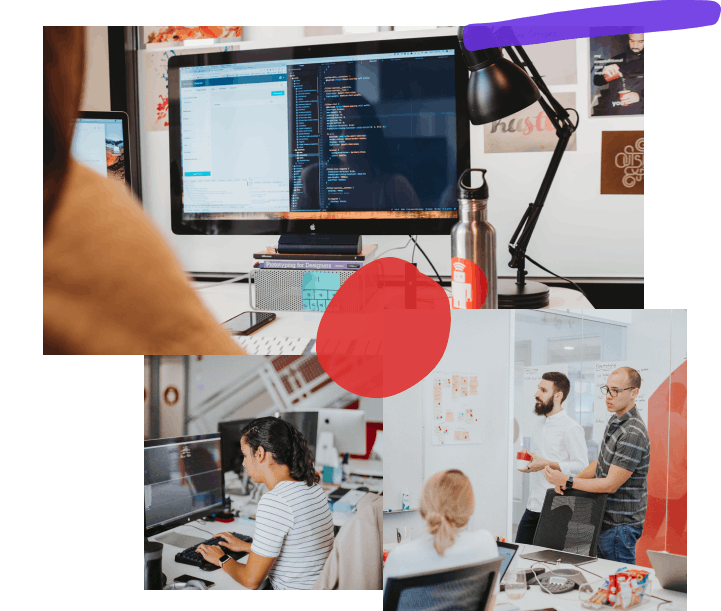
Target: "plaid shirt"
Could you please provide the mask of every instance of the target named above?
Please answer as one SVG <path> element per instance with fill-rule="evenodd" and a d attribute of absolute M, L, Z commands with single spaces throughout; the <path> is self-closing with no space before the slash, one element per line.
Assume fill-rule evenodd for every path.
<path fill-rule="evenodd" d="M 647 504 L 647 478 L 650 460 L 650 438 L 645 424 L 634 407 L 620 418 L 614 415 L 610 418 L 604 433 L 604 440 L 599 454 L 595 478 L 606 478 L 611 464 L 632 472 L 628 480 L 613 494 L 608 494 L 603 521 L 602 530 L 621 525 L 631 525 L 643 529 Z"/>

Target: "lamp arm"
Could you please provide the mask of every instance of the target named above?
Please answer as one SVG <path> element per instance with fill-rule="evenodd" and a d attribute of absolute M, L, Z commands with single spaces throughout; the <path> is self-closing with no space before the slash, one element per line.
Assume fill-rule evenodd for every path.
<path fill-rule="evenodd" d="M 549 165 L 534 202 L 530 204 L 513 235 L 509 244 L 509 250 L 512 255 L 509 267 L 521 270 L 524 264 L 526 250 L 534 231 L 561 160 L 570 139 L 571 133 L 560 137 L 555 148 Z M 518 284 L 523 284 L 521 276 Z"/>
<path fill-rule="evenodd" d="M 517 269 L 517 284 L 525 284 L 525 257 L 527 248 L 564 153 L 571 137 L 578 126 L 573 124 L 568 113 L 555 98 L 551 93 L 530 59 L 521 46 L 511 47 L 504 47 L 512 61 L 522 69 L 529 72 L 532 79 L 542 94 L 539 103 L 556 129 L 556 134 L 559 139 L 541 185 L 534 202 L 529 205 L 511 239 L 509 245 L 509 250 L 512 256 L 509 267 Z"/>

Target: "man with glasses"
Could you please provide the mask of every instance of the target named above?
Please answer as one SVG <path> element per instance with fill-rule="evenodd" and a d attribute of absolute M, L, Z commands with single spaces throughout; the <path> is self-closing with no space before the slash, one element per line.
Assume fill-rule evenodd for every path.
<path fill-rule="evenodd" d="M 613 413 L 606 427 L 598 459 L 573 479 L 547 465 L 543 471 L 547 481 L 555 486 L 558 493 L 571 488 L 588 492 L 608 494 L 598 547 L 598 557 L 628 564 L 636 564 L 635 546 L 643 531 L 647 502 L 647 478 L 650 460 L 650 439 L 646 426 L 634 405 L 642 383 L 638 371 L 629 367 L 622 367 L 611 373 L 602 389 L 606 395 L 606 404 L 608 411 Z"/>

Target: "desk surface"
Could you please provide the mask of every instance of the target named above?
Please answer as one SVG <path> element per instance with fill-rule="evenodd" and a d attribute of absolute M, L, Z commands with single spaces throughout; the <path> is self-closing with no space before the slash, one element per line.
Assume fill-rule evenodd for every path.
<path fill-rule="evenodd" d="M 211 581 L 217 584 L 211 589 L 236 589 L 245 590 L 246 588 L 231 578 L 222 568 L 214 571 L 204 571 L 197 567 L 175 562 L 175 555 L 182 550 L 174 546 L 163 543 L 162 570 L 167 577 L 168 583 L 172 583 L 174 579 L 182 575 L 188 575 Z M 199 537 L 205 540 L 220 532 L 235 532 L 253 537 L 255 522 L 251 520 L 240 518 L 236 518 L 232 523 L 210 522 L 203 524 L 197 524 L 198 528 L 188 525 L 176 527 L 172 532 L 195 537 Z M 245 564 L 248 556 L 247 555 L 238 562 Z M 212 534 L 197 529 L 200 528 Z M 149 540 L 156 540 L 155 536 Z M 157 536 L 162 538 L 163 534 Z"/>
<path fill-rule="evenodd" d="M 554 609 L 558 611 L 580 611 L 584 609 L 579 599 L 579 593 L 577 589 L 561 595 L 554 595 L 543 592 L 539 586 L 531 586 L 521 600 L 510 600 L 504 591 L 497 596 L 496 604 L 507 603 L 516 605 L 523 611 Z M 600 579 L 594 575 L 584 571 L 589 571 L 604 578 L 617 571 L 620 567 L 637 568 L 649 571 L 653 580 L 650 594 L 666 600 L 671 601 L 672 605 L 681 609 L 687 609 L 687 594 L 661 588 L 655 577 L 655 573 L 652 568 L 644 567 L 632 567 L 626 564 L 599 559 L 593 562 L 576 567 L 570 565 L 562 564 L 562 568 L 578 568 L 589 583 Z M 517 553 L 509 569 L 520 569 L 534 567 L 545 567 L 547 572 L 554 567 L 521 558 L 521 554 L 525 554 L 544 549 L 533 545 L 520 545 Z M 655 611 L 663 601 L 653 598 L 649 598 L 650 603 L 639 607 L 639 611 Z M 394 543 L 384 543 L 384 549 L 391 551 L 400 544 Z M 664 604 L 658 611 L 666 611 L 670 605 Z"/>
<path fill-rule="evenodd" d="M 204 288 L 196 291 L 205 305 L 219 323 L 223 322 L 239 314 L 251 310 L 248 295 L 248 285 L 244 283 L 227 284 L 215 287 L 212 282 L 193 282 L 193 288 L 197 289 Z M 277 317 L 275 321 L 260 328 L 253 336 L 306 338 L 313 339 L 317 338 L 317 331 L 323 312 L 299 312 L 277 311 Z M 580 292 L 569 289 L 550 287 L 550 309 L 592 309 L 592 306 Z"/>

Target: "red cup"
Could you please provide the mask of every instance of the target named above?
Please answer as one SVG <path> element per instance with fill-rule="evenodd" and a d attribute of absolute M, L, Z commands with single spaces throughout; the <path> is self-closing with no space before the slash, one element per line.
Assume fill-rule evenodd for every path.
<path fill-rule="evenodd" d="M 620 73 L 616 73 L 618 74 L 612 75 L 603 74 L 604 78 L 607 82 L 620 78 L 621 74 Z"/>
<path fill-rule="evenodd" d="M 531 455 L 525 450 L 517 452 L 516 463 L 518 469 L 523 469 L 527 468 L 530 463 L 532 459 Z"/>

